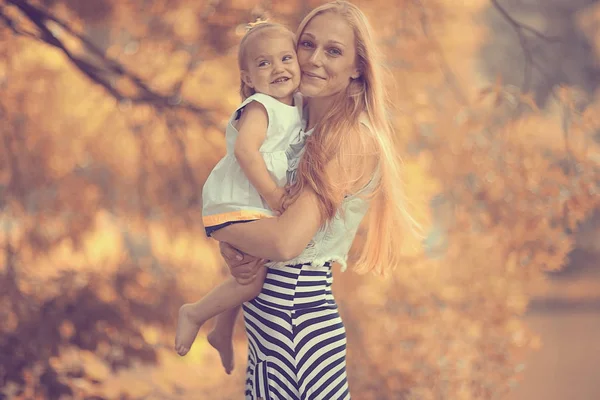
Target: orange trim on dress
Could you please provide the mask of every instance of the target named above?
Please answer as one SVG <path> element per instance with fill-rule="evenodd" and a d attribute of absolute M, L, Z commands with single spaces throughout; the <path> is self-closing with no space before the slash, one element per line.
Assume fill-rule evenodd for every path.
<path fill-rule="evenodd" d="M 265 214 L 261 212 L 255 211 L 241 210 L 207 216 L 203 216 L 203 223 L 205 227 L 209 227 L 223 224 L 229 222 L 238 221 L 255 220 L 265 218 L 272 218 L 273 216 Z"/>

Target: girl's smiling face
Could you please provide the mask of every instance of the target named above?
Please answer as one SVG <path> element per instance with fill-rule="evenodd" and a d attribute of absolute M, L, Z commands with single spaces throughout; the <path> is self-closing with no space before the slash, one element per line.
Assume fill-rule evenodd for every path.
<path fill-rule="evenodd" d="M 337 94 L 346 89 L 352 79 L 357 79 L 360 75 L 356 63 L 356 54 L 355 35 L 352 28 L 343 17 L 333 12 L 325 12 L 314 17 L 306 26 L 299 39 L 297 49 L 298 59 L 302 73 L 300 84 L 300 90 L 305 97 L 329 97 Z"/>
<path fill-rule="evenodd" d="M 245 69 L 241 72 L 242 78 L 246 84 L 257 92 L 271 96 L 287 104 L 291 104 L 293 94 L 298 87 L 300 80 L 300 71 L 293 41 L 290 37 L 281 35 L 271 32 L 267 32 L 254 38 L 249 45 L 245 61 Z"/>

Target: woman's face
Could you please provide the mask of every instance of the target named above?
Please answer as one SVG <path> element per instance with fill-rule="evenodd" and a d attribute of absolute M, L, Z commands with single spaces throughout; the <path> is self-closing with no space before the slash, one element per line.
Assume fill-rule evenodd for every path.
<path fill-rule="evenodd" d="M 307 97 L 327 97 L 332 96 L 346 89 L 352 79 L 356 79 L 359 75 L 356 64 L 356 57 L 355 36 L 353 30 L 342 16 L 332 12 L 316 15 L 306 26 L 299 39 L 297 53 L 301 71 L 300 91 Z"/>

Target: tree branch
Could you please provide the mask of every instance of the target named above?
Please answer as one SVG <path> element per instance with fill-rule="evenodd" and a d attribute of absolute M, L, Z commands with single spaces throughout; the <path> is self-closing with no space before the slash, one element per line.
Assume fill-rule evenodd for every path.
<path fill-rule="evenodd" d="M 26 36 L 31 38 L 38 39 L 37 38 L 33 33 L 21 30 L 19 28 L 15 22 L 9 17 L 4 13 L 4 7 L 3 7 L 1 8 L 0 9 L 0 21 L 4 23 L 13 33 L 17 35 Z"/>
<path fill-rule="evenodd" d="M 505 8 L 498 3 L 498 0 L 490 0 L 497 11 L 502 14 L 506 21 L 514 27 L 514 29 L 520 31 L 521 33 L 524 31 L 532 34 L 538 38 L 545 41 L 552 43 L 560 42 L 560 38 L 555 36 L 549 36 L 542 33 L 538 30 L 532 27 L 520 22 L 516 21 L 508 12 Z"/>
<path fill-rule="evenodd" d="M 158 110 L 177 109 L 191 112 L 202 118 L 206 125 L 217 125 L 218 121 L 211 115 L 211 110 L 203 108 L 181 98 L 179 91 L 181 85 L 177 85 L 173 93 L 165 94 L 156 92 L 138 75 L 111 58 L 107 57 L 105 53 L 88 38 L 77 32 L 65 22 L 50 13 L 23 0 L 7 0 L 8 3 L 18 8 L 39 30 L 40 36 L 25 33 L 17 28 L 15 22 L 6 15 L 1 13 L 2 21 L 17 34 L 35 38 L 62 51 L 74 65 L 77 68 L 93 82 L 101 86 L 113 97 L 119 101 L 129 102 L 133 104 L 149 104 Z M 53 22 L 67 33 L 81 42 L 86 51 L 95 56 L 99 61 L 98 65 L 93 64 L 82 57 L 75 54 L 58 38 L 53 34 L 47 23 L 49 21 Z M 112 84 L 110 78 L 115 76 L 127 79 L 133 83 L 139 94 L 132 96 L 127 96 Z"/>
<path fill-rule="evenodd" d="M 493 6 L 512 27 L 516 34 L 523 52 L 524 59 L 525 57 L 522 89 L 525 93 L 530 89 L 534 62 L 529 39 L 526 34 L 527 33 L 531 34 L 540 39 L 550 43 L 556 43 L 560 41 L 560 38 L 546 35 L 532 27 L 517 21 L 510 14 L 497 0 L 490 0 Z"/>

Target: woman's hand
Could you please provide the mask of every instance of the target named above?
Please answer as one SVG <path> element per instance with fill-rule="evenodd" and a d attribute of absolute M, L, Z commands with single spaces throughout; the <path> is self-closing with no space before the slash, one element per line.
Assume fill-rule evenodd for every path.
<path fill-rule="evenodd" d="M 219 245 L 221 254 L 230 269 L 230 273 L 236 280 L 240 284 L 245 285 L 253 281 L 255 278 L 259 268 L 264 267 L 265 260 L 260 258 L 249 255 L 241 252 L 234 247 L 224 242 L 220 242 Z"/>

